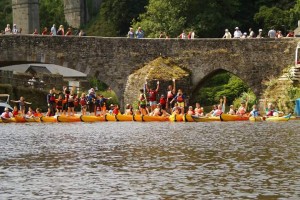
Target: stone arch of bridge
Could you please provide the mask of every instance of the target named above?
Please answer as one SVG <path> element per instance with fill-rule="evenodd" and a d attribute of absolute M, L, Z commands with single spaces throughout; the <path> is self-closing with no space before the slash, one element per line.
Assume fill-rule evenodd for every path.
<path fill-rule="evenodd" d="M 213 70 L 197 81 L 197 84 L 192 88 L 191 93 L 191 97 L 190 101 L 192 102 L 196 102 L 198 100 L 194 98 L 197 96 L 195 95 L 197 91 L 199 91 L 202 87 L 205 82 L 213 77 L 218 74 L 222 73 L 227 72 L 235 76 L 236 76 L 242 80 L 252 91 L 256 91 L 256 87 L 255 89 L 251 84 L 248 79 L 243 78 L 239 73 L 236 73 L 229 70 L 227 70 L 223 68 L 218 68 Z M 259 93 L 253 92 L 258 96 Z"/>

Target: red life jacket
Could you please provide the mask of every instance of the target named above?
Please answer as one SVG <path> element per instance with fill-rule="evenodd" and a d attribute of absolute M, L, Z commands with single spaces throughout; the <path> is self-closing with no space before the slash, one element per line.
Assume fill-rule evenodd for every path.
<path fill-rule="evenodd" d="M 52 95 L 50 95 L 49 101 L 51 102 L 55 102 L 55 97 L 52 93 Z"/>
<path fill-rule="evenodd" d="M 118 115 L 119 113 L 119 109 L 118 108 L 114 108 L 113 113 L 113 114 Z"/>
<path fill-rule="evenodd" d="M 166 105 L 166 99 L 164 98 L 160 98 L 160 104 L 162 105 Z"/>
<path fill-rule="evenodd" d="M 87 104 L 86 99 L 85 98 L 81 98 L 80 101 L 80 105 L 83 106 Z"/>
<path fill-rule="evenodd" d="M 149 101 L 156 101 L 156 93 L 158 92 L 154 91 L 150 91 L 149 94 Z"/>
<path fill-rule="evenodd" d="M 179 102 L 180 103 L 184 101 L 184 99 L 182 95 L 178 95 L 180 96 L 177 96 L 177 102 Z"/>
<path fill-rule="evenodd" d="M 4 117 L 5 118 L 10 118 L 10 116 L 8 112 L 5 112 Z"/>

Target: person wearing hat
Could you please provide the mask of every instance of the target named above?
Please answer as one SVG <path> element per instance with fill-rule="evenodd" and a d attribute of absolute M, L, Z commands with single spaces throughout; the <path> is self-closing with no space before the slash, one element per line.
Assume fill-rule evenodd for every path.
<path fill-rule="evenodd" d="M 228 39 L 232 38 L 232 36 L 228 29 L 225 29 L 225 33 L 223 37 L 222 38 Z"/>
<path fill-rule="evenodd" d="M 247 110 L 248 100 L 246 102 L 244 101 L 241 102 L 241 105 L 236 113 L 237 115 L 241 115 L 241 116 L 245 115 Z"/>
<path fill-rule="evenodd" d="M 256 38 L 263 38 L 262 35 L 263 30 L 261 29 L 259 29 L 259 32 Z"/>
<path fill-rule="evenodd" d="M 234 38 L 241 38 L 243 34 L 242 33 L 239 29 L 239 27 L 236 27 L 234 33 Z"/>
<path fill-rule="evenodd" d="M 5 111 L 1 114 L 1 118 L 5 118 L 6 119 L 14 117 L 12 116 L 14 115 L 10 112 L 8 107 L 7 107 L 3 110 Z"/>

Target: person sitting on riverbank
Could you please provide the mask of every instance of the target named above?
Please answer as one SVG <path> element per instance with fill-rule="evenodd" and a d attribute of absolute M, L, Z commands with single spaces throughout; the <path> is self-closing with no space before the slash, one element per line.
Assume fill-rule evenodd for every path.
<path fill-rule="evenodd" d="M 3 118 L 8 119 L 13 117 L 13 114 L 10 112 L 8 107 L 7 107 L 3 110 L 5 111 L 1 114 L 1 118 Z"/>
<path fill-rule="evenodd" d="M 17 101 L 15 100 L 11 100 L 11 102 L 18 103 L 20 112 L 21 112 L 21 115 L 24 116 L 25 114 L 25 105 L 28 104 L 29 105 L 33 103 L 25 101 L 25 99 L 22 95 L 20 98 L 21 99 Z"/>

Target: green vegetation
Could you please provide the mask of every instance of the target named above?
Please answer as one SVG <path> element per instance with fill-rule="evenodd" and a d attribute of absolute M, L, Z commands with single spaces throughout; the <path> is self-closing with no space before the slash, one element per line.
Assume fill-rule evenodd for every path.
<path fill-rule="evenodd" d="M 232 104 L 236 101 L 237 102 L 233 104 L 237 104 L 242 100 L 238 100 L 242 94 L 246 92 L 249 93 L 249 87 L 239 78 L 230 73 L 224 71 L 212 77 L 208 80 L 206 80 L 199 91 L 197 91 L 195 95 L 197 95 L 192 99 L 195 99 L 204 105 L 218 104 L 220 99 L 224 96 L 226 96 L 227 100 L 227 105 Z"/>
<path fill-rule="evenodd" d="M 4 30 L 6 26 L 6 24 L 12 24 L 12 11 L 11 0 L 1 0 L 0 3 L 0 30 L 1 30 L 5 31 Z"/>

